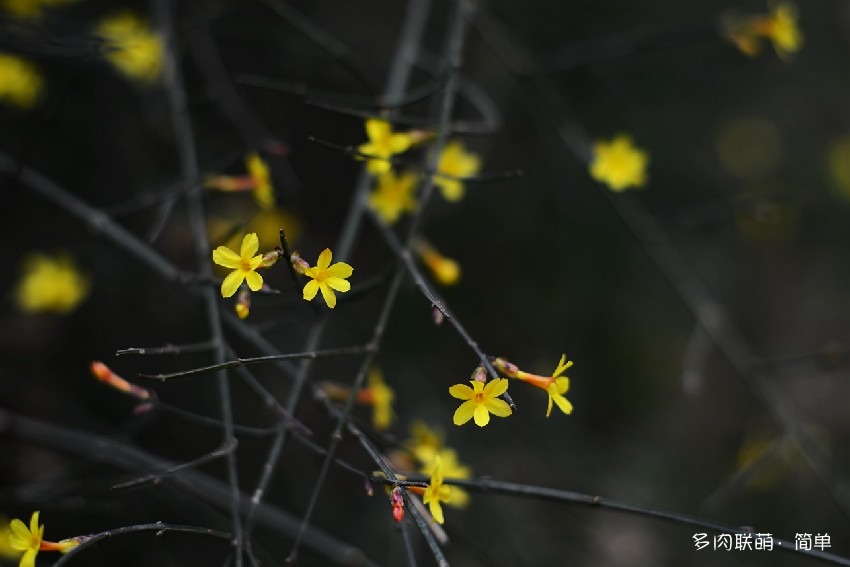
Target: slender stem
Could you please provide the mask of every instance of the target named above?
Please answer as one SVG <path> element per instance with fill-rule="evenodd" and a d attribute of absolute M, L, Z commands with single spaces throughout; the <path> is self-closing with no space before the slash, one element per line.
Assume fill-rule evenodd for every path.
<path fill-rule="evenodd" d="M 211 277 L 210 249 L 202 200 L 202 193 L 199 185 L 200 175 L 192 125 L 180 62 L 177 52 L 177 39 L 172 11 L 176 0 L 152 0 L 157 22 L 165 40 L 164 75 L 167 96 L 171 112 L 182 179 L 187 189 L 188 216 L 201 276 Z M 226 453 L 228 482 L 230 487 L 232 532 L 234 537 L 236 567 L 242 567 L 244 542 L 240 512 L 240 493 L 237 474 L 236 451 Z M 205 306 L 211 340 L 216 346 L 213 351 L 213 359 L 216 364 L 224 362 L 224 343 L 218 299 L 214 290 L 205 286 L 201 291 Z M 217 372 L 217 382 L 223 425 L 222 429 L 223 445 L 229 443 L 234 437 L 233 415 L 228 381 L 225 372 Z"/>

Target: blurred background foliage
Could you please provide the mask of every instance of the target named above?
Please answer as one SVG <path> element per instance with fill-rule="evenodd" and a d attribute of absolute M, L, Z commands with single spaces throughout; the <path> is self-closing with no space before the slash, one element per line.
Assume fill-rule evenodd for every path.
<path fill-rule="evenodd" d="M 461 73 L 478 94 L 460 99 L 455 117 L 480 122 L 480 100 L 488 101 L 500 123 L 492 133 L 462 137 L 490 174 L 521 168 L 523 177 L 467 185 L 466 198 L 454 205 L 435 197 L 425 216 L 424 236 L 463 267 L 461 282 L 440 292 L 486 353 L 508 358 L 525 369 L 548 376 L 563 352 L 576 364 L 569 372 L 574 414 L 544 417 L 544 393 L 512 383 L 516 414 L 483 427 L 451 425 L 456 404 L 447 387 L 467 380 L 478 360 L 448 325 L 435 326 L 429 304 L 408 281 L 396 303 L 378 361 L 396 396 L 395 423 L 378 441 L 389 450 L 418 418 L 438 428 L 477 475 L 586 493 L 741 526 L 792 540 L 796 532 L 831 534 L 833 553 L 850 556 L 847 341 L 850 169 L 850 4 L 833 0 L 807 1 L 798 7 L 804 44 L 793 56 L 781 58 L 768 46 L 749 58 L 721 35 L 722 18 L 770 11 L 762 2 L 519 2 L 479 1 L 467 38 Z M 116 349 L 206 341 L 203 305 L 37 194 L 7 171 L 3 178 L 3 249 L 0 406 L 12 412 L 129 443 L 179 463 L 216 448 L 220 435 L 165 415 L 133 415 L 133 402 L 93 381 L 88 362 L 101 358 L 127 378 L 208 364 L 207 355 L 114 358 Z M 260 234 L 261 250 L 271 249 L 280 223 L 309 261 L 338 239 L 361 163 L 308 137 L 348 146 L 364 142 L 363 118 L 340 110 L 375 93 L 347 65 L 273 8 L 278 0 L 177 3 L 175 21 L 200 169 L 205 175 L 242 172 L 244 154 L 261 149 L 272 170 L 280 212 Z M 46 7 L 39 18 L 3 14 L 0 50 L 32 61 L 44 79 L 41 97 L 29 108 L 0 103 L 0 153 L 56 182 L 144 238 L 158 222 L 159 205 L 126 208 L 141 196 L 179 191 L 179 168 L 169 108 L 162 81 L 135 81 L 111 66 L 93 35 L 103 19 L 127 9 L 145 19 L 152 15 L 146 2 L 80 1 Z M 558 503 L 475 493 L 468 509 L 446 511 L 447 556 L 456 565 L 810 565 L 814 560 L 772 552 L 694 551 L 691 527 Z M 155 520 L 229 528 L 227 516 L 164 483 L 134 491 L 109 491 L 134 473 L 21 438 L 8 429 L 0 435 L 0 510 L 22 519 L 39 508 L 51 539 Z M 700 281 L 760 360 L 750 369 L 780 394 L 797 426 L 828 455 L 829 470 L 812 468 L 789 433 L 697 325 L 694 312 L 679 299 L 682 287 L 652 261 L 653 245 L 638 241 L 611 205 L 620 198 L 645 211 L 677 253 L 677 266 Z M 345 46 L 345 57 L 360 61 L 379 91 L 395 54 L 406 3 L 296 1 L 285 4 Z M 402 542 L 380 490 L 370 499 L 357 477 L 333 468 L 313 523 L 384 565 L 404 562 Z M 227 549 L 213 540 L 140 534 L 103 543 L 73 560 L 80 565 L 219 565 Z M 16 305 L 14 292 L 29 254 L 69 254 L 89 280 L 88 297 L 70 313 L 30 313 Z M 586 143 L 627 131 L 650 156 L 647 185 L 637 192 L 616 196 L 588 177 L 586 162 L 559 138 L 560 125 Z M 284 352 L 298 352 L 320 311 L 305 303 L 283 268 L 265 276 L 281 296 L 255 296 L 249 320 Z M 297 515 L 303 512 L 320 460 L 289 442 L 267 501 Z M 340 303 L 333 313 L 323 346 L 359 345 L 370 338 L 386 284 Z M 250 197 L 210 192 L 204 197 L 213 249 L 241 230 L 259 211 Z M 353 284 L 388 273 L 395 261 L 376 230 L 367 222 L 348 261 L 355 267 Z M 150 385 L 167 402 L 209 416 L 218 410 L 211 376 Z M 187 272 L 198 272 L 184 210 L 178 205 L 153 246 Z M 450 10 L 447 2 L 434 2 L 413 86 L 433 81 L 434 60 L 443 48 Z M 225 97 L 203 68 L 207 38 L 251 119 L 229 113 Z M 238 450 L 240 481 L 249 492 L 259 476 L 268 442 L 242 438 Z M 243 385 L 232 380 L 236 422 L 268 426 L 275 419 Z M 351 382 L 359 363 L 355 358 L 317 361 L 312 379 Z M 296 412 L 325 445 L 332 423 L 307 397 Z M 278 563 L 288 554 L 291 538 L 261 527 L 254 539 Z M 283 400 L 290 383 L 269 367 L 253 370 Z M 256 76 L 308 87 L 306 95 L 256 87 Z M 368 471 L 375 467 L 355 443 L 345 441 L 340 455 Z M 432 97 L 403 110 L 427 122 Z M 300 564 L 323 564 L 321 557 L 305 550 Z M 199 470 L 223 478 L 222 462 Z M 250 347 L 233 338 L 237 354 L 253 356 Z M 508 58 L 532 63 L 521 74 Z M 368 422 L 368 410 L 358 407 L 355 418 Z"/>

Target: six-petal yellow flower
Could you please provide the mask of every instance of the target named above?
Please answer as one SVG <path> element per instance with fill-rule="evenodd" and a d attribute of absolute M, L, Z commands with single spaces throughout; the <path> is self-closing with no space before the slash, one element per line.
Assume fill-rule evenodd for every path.
<path fill-rule="evenodd" d="M 619 134 L 610 142 L 600 141 L 593 145 L 593 159 L 590 165 L 590 174 L 594 180 L 607 184 L 614 191 L 619 192 L 631 187 L 642 187 L 646 182 L 646 169 L 648 162 L 648 156 L 645 152 L 634 146 L 630 137 L 624 134 Z"/>
<path fill-rule="evenodd" d="M 407 172 L 397 175 L 391 171 L 378 176 L 377 185 L 368 198 L 368 205 L 386 224 L 391 225 L 395 223 L 403 213 L 413 211 L 417 205 L 414 196 L 417 177 L 413 172 Z"/>
<path fill-rule="evenodd" d="M 320 290 L 328 308 L 334 308 L 336 304 L 336 297 L 333 291 L 346 292 L 350 290 L 350 283 L 345 280 L 353 274 L 353 267 L 343 262 L 338 262 L 331 266 L 332 254 L 331 250 L 327 248 L 321 252 L 315 267 L 306 268 L 303 273 L 312 279 L 303 287 L 303 298 L 308 301 L 312 300 Z"/>
<path fill-rule="evenodd" d="M 512 412 L 510 407 L 505 401 L 497 398 L 508 390 L 508 380 L 499 377 L 485 384 L 475 380 L 470 381 L 472 388 L 463 384 L 457 384 L 450 387 L 449 392 L 455 398 L 465 400 L 454 413 L 453 420 L 456 425 L 461 426 L 473 418 L 477 426 L 484 427 L 490 422 L 490 413 L 500 417 L 508 417 Z"/>
<path fill-rule="evenodd" d="M 221 293 L 223 297 L 228 298 L 235 294 L 242 282 L 246 281 L 251 291 L 258 291 L 263 286 L 263 278 L 255 271 L 263 262 L 263 254 L 255 255 L 259 248 L 259 241 L 256 233 L 249 233 L 243 239 L 239 254 L 224 246 L 220 246 L 213 251 L 213 261 L 217 264 L 234 270 L 223 281 L 221 287 Z"/>
<path fill-rule="evenodd" d="M 37 511 L 32 514 L 29 528 L 20 519 L 13 519 L 9 525 L 10 533 L 8 537 L 9 546 L 13 549 L 22 552 L 19 567 L 34 567 L 37 554 L 40 550 L 49 551 L 58 551 L 62 553 L 66 553 L 78 545 L 83 538 L 74 538 L 55 542 L 43 541 L 44 525 L 39 525 L 39 512 Z"/>
<path fill-rule="evenodd" d="M 389 159 L 393 155 L 405 152 L 414 143 L 414 137 L 408 133 L 394 133 L 390 124 L 384 120 L 378 119 L 366 119 L 365 127 L 369 142 L 358 146 L 358 152 L 378 159 L 369 159 L 367 163 L 367 170 L 375 176 L 389 172 L 391 168 L 391 163 Z"/>
<path fill-rule="evenodd" d="M 554 402 L 564 414 L 570 414 L 573 409 L 573 405 L 563 396 L 569 390 L 569 380 L 567 376 L 562 376 L 563 372 L 573 365 L 572 361 L 566 361 L 566 356 L 563 354 L 557 366 L 551 377 L 545 377 L 518 370 L 515 373 L 512 377 L 522 380 L 546 391 L 548 395 L 548 403 L 546 417 L 550 416 L 552 408 Z M 495 365 L 499 368 L 499 361 L 497 360 Z"/>
<path fill-rule="evenodd" d="M 464 190 L 463 178 L 477 174 L 480 168 L 480 158 L 476 155 L 465 151 L 463 144 L 456 140 L 448 143 L 444 148 L 438 161 L 437 172 L 434 179 L 435 183 L 441 190 L 442 195 L 446 200 L 454 202 L 463 198 Z"/>

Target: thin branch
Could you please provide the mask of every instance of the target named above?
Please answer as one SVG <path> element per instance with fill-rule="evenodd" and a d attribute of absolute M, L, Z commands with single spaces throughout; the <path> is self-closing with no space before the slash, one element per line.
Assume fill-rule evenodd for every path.
<path fill-rule="evenodd" d="M 245 358 L 239 358 L 212 365 L 166 374 L 139 374 L 140 377 L 164 381 L 175 378 L 200 375 L 242 366 L 282 360 L 300 360 L 307 359 L 314 360 L 320 358 L 342 356 L 353 356 L 373 352 L 374 348 L 368 344 L 364 346 L 345 347 L 306 352 L 283 354 Z"/>
<path fill-rule="evenodd" d="M 161 347 L 133 347 L 122 349 L 116 351 L 116 356 L 120 356 L 129 354 L 140 355 L 175 355 L 204 352 L 209 352 L 218 346 L 213 341 L 203 341 L 194 343 L 178 345 L 168 344 Z"/>

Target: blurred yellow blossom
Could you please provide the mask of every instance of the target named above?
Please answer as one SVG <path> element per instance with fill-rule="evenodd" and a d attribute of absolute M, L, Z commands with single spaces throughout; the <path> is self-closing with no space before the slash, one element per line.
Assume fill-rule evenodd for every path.
<path fill-rule="evenodd" d="M 358 397 L 358 402 L 371 404 L 373 409 L 372 419 L 374 428 L 381 431 L 388 429 L 393 419 L 392 408 L 392 403 L 394 399 L 394 392 L 385 382 L 381 372 L 378 368 L 374 367 L 369 371 L 367 387 L 361 390 Z"/>
<path fill-rule="evenodd" d="M 646 181 L 646 169 L 648 162 L 647 154 L 633 145 L 631 138 L 625 134 L 618 134 L 611 142 L 599 141 L 593 145 L 593 159 L 590 165 L 590 174 L 596 181 L 607 184 L 614 191 L 622 191 L 630 187 L 642 187 Z"/>
<path fill-rule="evenodd" d="M 4 516 L 0 516 L 0 558 L 12 560 L 17 560 L 22 556 L 23 552 L 12 547 L 9 541 L 9 537 L 12 533 L 9 519 Z"/>
<path fill-rule="evenodd" d="M 452 494 L 452 488 L 443 484 L 444 476 L 442 468 L 442 461 L 438 455 L 435 462 L 428 486 L 425 490 L 423 497 L 423 502 L 429 505 L 429 509 L 435 521 L 441 524 L 445 523 L 441 505 L 441 501 L 448 502 Z"/>
<path fill-rule="evenodd" d="M 262 209 L 267 210 L 273 209 L 275 204 L 275 195 L 267 163 L 256 153 L 252 152 L 245 155 L 245 164 L 247 171 L 247 175 L 238 176 L 230 175 L 215 175 L 205 179 L 204 186 L 208 189 L 223 191 L 251 191 L 256 202 Z"/>
<path fill-rule="evenodd" d="M 8 526 L 11 533 L 8 537 L 8 541 L 11 548 L 23 553 L 20 559 L 19 567 L 34 567 L 36 557 L 39 551 L 58 551 L 65 553 L 79 545 L 80 541 L 76 539 L 63 540 L 59 542 L 43 541 L 44 525 L 39 525 L 39 512 L 37 511 L 32 514 L 29 528 L 20 519 L 13 519 Z"/>
<path fill-rule="evenodd" d="M 121 72 L 133 80 L 149 84 L 158 80 L 162 71 L 164 52 L 162 39 L 151 30 L 147 22 L 132 13 L 122 12 L 101 20 L 96 29 L 96 34 L 104 40 L 104 56 Z"/>
<path fill-rule="evenodd" d="M 70 257 L 66 256 L 51 257 L 40 253 L 32 253 L 24 262 L 22 275 L 15 290 L 15 300 L 19 308 L 28 312 L 52 312 L 62 314 L 72 311 L 88 294 L 90 286 L 88 278 L 79 271 Z"/>
<path fill-rule="evenodd" d="M 36 19 L 42 16 L 44 8 L 76 2 L 78 0 L 1 0 L 0 5 L 4 11 L 16 17 L 30 19 Z"/>
<path fill-rule="evenodd" d="M 790 2 L 776 2 L 769 14 L 743 17 L 733 16 L 726 18 L 724 25 L 726 35 L 738 48 L 744 55 L 753 56 L 759 53 L 761 49 L 761 39 L 766 39 L 770 41 L 778 55 L 784 59 L 799 50 L 803 43 L 803 37 L 797 23 L 797 10 L 795 5 Z"/>
<path fill-rule="evenodd" d="M 477 155 L 467 152 L 460 141 L 455 140 L 448 143 L 444 148 L 439 158 L 435 178 L 435 184 L 439 187 L 444 198 L 449 201 L 458 201 L 463 197 L 464 191 L 463 178 L 477 174 L 480 168 L 480 159 Z"/>
<path fill-rule="evenodd" d="M 332 258 L 332 251 L 326 248 L 321 253 L 315 267 L 308 267 L 302 272 L 311 279 L 303 288 L 303 298 L 308 301 L 312 300 L 320 290 L 328 308 L 334 308 L 336 304 L 336 297 L 333 290 L 341 292 L 346 292 L 350 290 L 350 283 L 345 280 L 353 274 L 353 268 L 348 263 L 340 262 L 330 265 Z"/>
<path fill-rule="evenodd" d="M 435 278 L 441 285 L 448 286 L 457 284 L 461 276 L 461 265 L 456 261 L 439 253 L 432 245 L 423 239 L 419 238 L 414 242 L 413 246 L 414 250 L 431 272 Z"/>
<path fill-rule="evenodd" d="M 438 451 L 429 462 L 423 464 L 420 470 L 423 474 L 432 475 L 436 469 L 436 465 L 438 461 L 442 462 L 442 476 L 457 479 L 467 479 L 471 478 L 471 469 L 459 461 L 457 453 L 454 449 L 445 448 Z M 459 487 L 453 485 L 450 497 L 446 502 L 451 506 L 459 508 L 463 508 L 467 506 L 469 502 L 469 496 L 467 492 Z"/>
<path fill-rule="evenodd" d="M 437 454 L 443 446 L 443 436 L 441 431 L 435 431 L 428 427 L 428 425 L 421 421 L 415 421 L 410 428 L 412 438 L 406 442 L 406 446 L 418 461 L 423 464 L 432 462 Z"/>
<path fill-rule="evenodd" d="M 366 119 L 365 127 L 369 142 L 362 144 L 357 148 L 359 152 L 379 159 L 369 159 L 367 163 L 367 170 L 375 176 L 389 172 L 391 168 L 390 158 L 394 155 L 407 151 L 415 141 L 415 137 L 409 133 L 395 133 L 389 123 L 383 119 Z"/>
<path fill-rule="evenodd" d="M 241 283 L 245 280 L 252 291 L 259 291 L 263 284 L 263 279 L 255 270 L 261 266 L 264 258 L 263 254 L 255 255 L 259 248 L 259 241 L 256 233 L 251 233 L 244 236 L 239 254 L 224 246 L 217 247 L 213 252 L 213 261 L 217 264 L 234 270 L 224 278 L 221 287 L 222 297 L 228 298 L 235 294 Z"/>
<path fill-rule="evenodd" d="M 508 417 L 512 412 L 510 407 L 505 401 L 497 398 L 508 390 L 508 380 L 501 378 L 497 378 L 485 384 L 476 380 L 470 381 L 472 388 L 463 384 L 452 385 L 449 390 L 450 395 L 458 399 L 465 400 L 454 413 L 453 422 L 459 426 L 464 424 L 473 418 L 477 426 L 484 427 L 490 422 L 490 413 L 500 417 Z"/>
<path fill-rule="evenodd" d="M 44 82 L 40 73 L 33 64 L 22 58 L 12 55 L 0 53 L 0 101 L 25 109 L 32 107 L 38 99 L 42 91 Z"/>
<path fill-rule="evenodd" d="M 416 203 L 414 193 L 416 185 L 417 177 L 413 172 L 405 172 L 399 175 L 390 171 L 378 176 L 376 186 L 368 198 L 369 207 L 388 225 L 394 224 L 403 213 L 415 211 Z"/>

